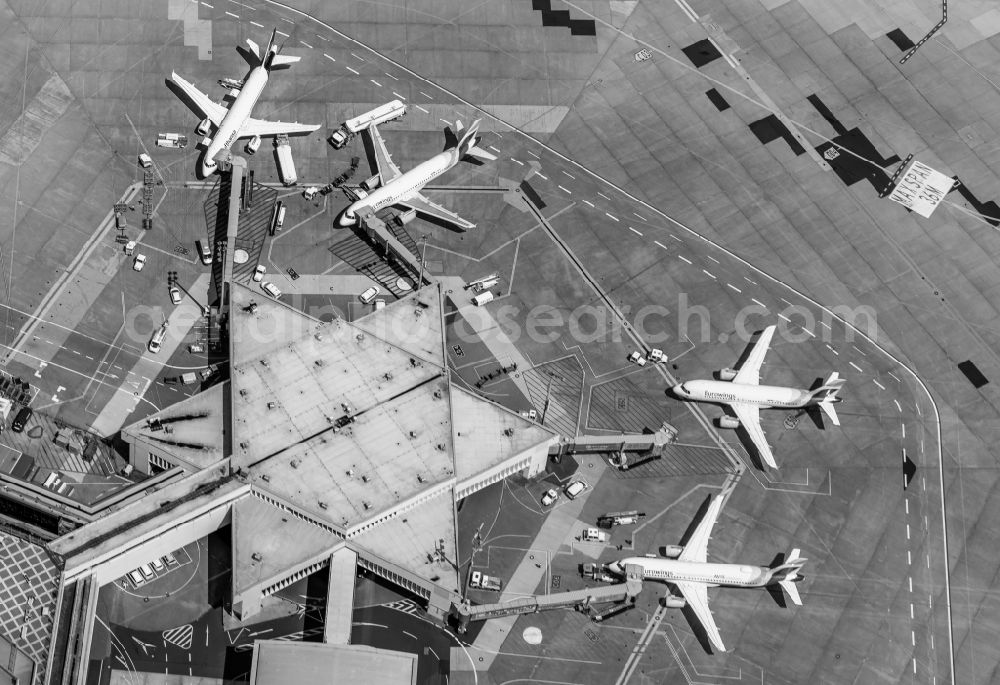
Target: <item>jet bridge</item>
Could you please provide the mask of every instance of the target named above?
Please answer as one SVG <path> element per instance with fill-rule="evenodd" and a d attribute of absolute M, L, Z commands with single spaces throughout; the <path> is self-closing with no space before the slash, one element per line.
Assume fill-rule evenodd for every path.
<path fill-rule="evenodd" d="M 467 599 L 452 604 L 452 615 L 457 618 L 459 632 L 464 634 L 470 622 L 556 609 L 573 608 L 589 608 L 595 604 L 632 601 L 642 589 L 642 568 L 638 565 L 628 564 L 625 568 L 626 577 L 625 582 L 621 583 L 547 595 L 538 595 L 520 598 L 506 602 L 472 606 Z"/>
<path fill-rule="evenodd" d="M 549 447 L 549 456 L 558 462 L 565 455 L 581 454 L 612 453 L 612 464 L 623 470 L 642 462 L 660 458 L 666 446 L 676 441 L 678 433 L 677 429 L 665 421 L 656 432 L 637 434 L 601 435 L 578 436 L 571 438 L 565 438 Z M 630 464 L 627 453 L 635 453 L 639 459 Z"/>

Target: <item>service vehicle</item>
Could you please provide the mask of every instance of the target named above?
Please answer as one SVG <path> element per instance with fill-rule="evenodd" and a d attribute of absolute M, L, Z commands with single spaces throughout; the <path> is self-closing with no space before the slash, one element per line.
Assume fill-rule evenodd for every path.
<path fill-rule="evenodd" d="M 365 290 L 359 297 L 359 299 L 363 304 L 367 304 L 371 303 L 380 292 L 380 288 L 377 286 L 372 286 Z"/>
<path fill-rule="evenodd" d="M 22 433 L 26 425 L 26 424 L 33 414 L 33 410 L 29 407 L 25 406 L 18 412 L 12 422 L 11 427 L 12 431 L 16 433 Z"/>
<path fill-rule="evenodd" d="M 132 267 L 134 271 L 139 272 L 144 268 L 146 261 L 146 256 L 141 253 L 135 256 Z"/>
<path fill-rule="evenodd" d="M 609 528 L 619 525 L 631 525 L 637 523 L 646 516 L 645 512 L 634 511 L 614 512 L 609 512 L 598 517 L 597 522 L 598 527 Z"/>
<path fill-rule="evenodd" d="M 279 202 L 275 222 L 275 227 L 278 229 L 282 228 L 285 218 L 286 208 L 283 204 Z"/>
<path fill-rule="evenodd" d="M 601 531 L 597 528 L 587 528 L 581 533 L 580 540 L 586 542 L 599 542 L 603 543 L 608 541 L 609 538 L 607 533 Z"/>
<path fill-rule="evenodd" d="M 132 583 L 134 587 L 138 587 L 142 585 L 145 581 L 141 573 L 137 570 L 131 570 L 127 575 L 128 578 Z"/>
<path fill-rule="evenodd" d="M 477 306 L 483 306 L 492 301 L 493 301 L 494 297 L 493 293 L 490 291 L 484 291 L 474 296 L 472 299 L 473 304 Z"/>
<path fill-rule="evenodd" d="M 275 137 L 275 145 L 276 149 L 279 175 L 284 185 L 289 186 L 295 185 L 297 181 L 297 177 L 288 136 L 283 134 L 280 134 Z"/>
<path fill-rule="evenodd" d="M 124 250 L 125 254 L 129 256 L 133 255 L 137 244 L 135 240 L 130 240 L 124 245 Z"/>
<path fill-rule="evenodd" d="M 662 350 L 657 348 L 652 348 L 649 353 L 647 358 L 649 362 L 657 363 L 666 362 L 667 358 L 664 354 Z"/>
<path fill-rule="evenodd" d="M 261 142 L 261 138 L 259 135 L 255 135 L 247 142 L 245 146 L 245 150 L 247 154 L 251 155 L 255 154 L 258 150 L 260 146 Z"/>
<path fill-rule="evenodd" d="M 174 305 L 180 304 L 182 300 L 182 296 L 180 290 L 177 286 L 171 286 L 169 289 L 169 293 L 171 301 Z"/>
<path fill-rule="evenodd" d="M 183 135 L 174 133 L 159 133 L 155 144 L 159 147 L 177 149 L 182 149 L 186 147 L 188 143 L 187 137 Z"/>
<path fill-rule="evenodd" d="M 303 192 L 303 196 L 305 200 L 311 200 L 320 192 L 320 188 L 315 186 L 311 186 L 306 188 Z"/>
<path fill-rule="evenodd" d="M 477 292 L 482 292 L 491 288 L 495 286 L 499 283 L 499 278 L 493 277 L 495 278 L 490 278 L 480 281 L 475 282 L 472 287 Z"/>
<path fill-rule="evenodd" d="M 204 346 L 200 344 L 190 344 L 188 347 L 189 353 L 200 353 L 204 352 Z"/>
<path fill-rule="evenodd" d="M 115 214 L 115 225 L 117 229 L 123 229 L 127 227 L 127 218 L 123 213 L 119 212 Z"/>
<path fill-rule="evenodd" d="M 252 277 L 253 282 L 261 282 L 266 271 L 266 266 L 259 263 L 256 267 Z"/>
<path fill-rule="evenodd" d="M 489 576 L 478 571 L 474 571 L 471 575 L 469 585 L 474 588 L 489 590 L 498 592 L 502 590 L 502 581 L 498 578 Z"/>
<path fill-rule="evenodd" d="M 574 499 L 587 489 L 587 484 L 583 481 L 577 480 L 570 483 L 564 488 L 564 492 L 569 499 Z"/>
<path fill-rule="evenodd" d="M 281 292 L 272 282 L 263 282 L 261 286 L 262 290 L 270 296 L 275 299 L 281 296 Z"/>
<path fill-rule="evenodd" d="M 161 349 L 162 343 L 165 338 L 167 327 L 167 323 L 165 320 L 153 334 L 148 344 L 148 350 L 152 353 L 157 353 Z"/>
<path fill-rule="evenodd" d="M 212 263 L 213 259 L 213 254 L 206 240 L 202 240 L 197 241 L 197 245 L 201 260 L 204 265 L 208 265 Z"/>
<path fill-rule="evenodd" d="M 376 299 L 374 302 L 375 310 L 378 311 L 385 308 L 386 304 L 385 300 L 383 299 Z"/>
<path fill-rule="evenodd" d="M 554 489 L 548 489 L 541 498 L 541 502 L 544 506 L 548 506 L 552 504 L 558 499 L 559 495 L 558 491 Z"/>
<path fill-rule="evenodd" d="M 628 361 L 636 364 L 643 367 L 646 363 L 646 357 L 637 351 L 633 351 L 628 357 Z"/>
<path fill-rule="evenodd" d="M 363 114 L 345 121 L 340 126 L 328 139 L 330 144 L 337 149 L 344 147 L 357 133 L 371 126 L 388 122 L 403 116 L 406 110 L 405 105 L 399 100 L 394 100 Z"/>
<path fill-rule="evenodd" d="M 138 159 L 140 166 L 145 169 L 152 168 L 153 164 L 152 158 L 146 153 L 141 153 L 138 155 Z"/>

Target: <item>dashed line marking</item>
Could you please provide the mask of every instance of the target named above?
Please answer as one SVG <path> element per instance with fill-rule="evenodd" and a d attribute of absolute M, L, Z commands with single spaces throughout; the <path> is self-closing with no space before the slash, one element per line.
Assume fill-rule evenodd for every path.
<path fill-rule="evenodd" d="M 536 158 L 536 159 L 540 159 L 540 156 L 529 150 L 527 150 L 526 153 Z"/>
<path fill-rule="evenodd" d="M 636 212 L 633 212 L 634 216 L 635 216 L 640 219 L 640 220 L 645 222 L 647 220 Z"/>
<path fill-rule="evenodd" d="M 929 555 L 930 554 L 926 555 L 926 564 L 927 568 L 930 568 L 930 559 Z M 929 607 L 931 604 L 930 598 L 929 597 Z"/>
<path fill-rule="evenodd" d="M 362 62 L 366 62 L 365 61 L 363 58 L 352 52 L 350 52 L 351 55 L 357 59 Z"/>
<path fill-rule="evenodd" d="M 670 237 L 676 241 L 680 242 L 684 242 L 675 235 L 670 233 Z"/>
<path fill-rule="evenodd" d="M 572 192 L 566 188 L 560 185 L 556 186 L 568 194 L 572 194 Z"/>
<path fill-rule="evenodd" d="M 708 259 L 709 259 L 718 264 L 721 264 L 721 262 L 717 259 L 713 257 L 710 255 L 706 255 Z"/>
<path fill-rule="evenodd" d="M 595 205 L 591 202 L 588 200 L 584 199 L 583 202 L 590 206 L 591 208 L 595 208 Z"/>
<path fill-rule="evenodd" d="M 309 49 L 313 49 L 313 46 L 300 39 L 299 42 L 303 45 Z"/>
<path fill-rule="evenodd" d="M 519 160 L 516 159 L 512 157 L 511 156 L 510 160 L 522 166 L 524 166 L 524 163 Z"/>
<path fill-rule="evenodd" d="M 379 87 L 383 87 L 381 83 L 380 83 L 374 79 L 370 79 L 370 81 L 374 84 Z"/>
<path fill-rule="evenodd" d="M 718 280 L 716 276 L 710 272 L 704 269 L 702 269 L 703 272 L 714 280 Z"/>
<path fill-rule="evenodd" d="M 214 6 L 210 4 L 205 2 L 201 2 L 200 4 L 211 9 L 214 9 Z"/>
<path fill-rule="evenodd" d="M 914 607 L 913 603 L 910 603 L 910 611 L 911 619 L 912 621 L 915 617 L 914 611 Z"/>
<path fill-rule="evenodd" d="M 422 91 L 418 91 L 420 94 L 429 99 L 433 99 L 432 96 L 431 96 L 427 94 Z"/>
<path fill-rule="evenodd" d="M 394 91 L 392 91 L 392 94 L 401 100 L 405 100 L 407 99 L 403 96 Z"/>
<path fill-rule="evenodd" d="M 425 113 L 429 114 L 429 111 L 425 109 L 419 105 L 415 105 L 417 109 Z"/>
<path fill-rule="evenodd" d="M 576 178 L 564 170 L 560 170 L 561 172 L 567 176 L 572 179 L 574 179 Z"/>
<path fill-rule="evenodd" d="M 905 513 L 908 514 L 909 514 L 909 501 L 907 498 L 905 501 L 904 499 L 905 509 Z"/>
<path fill-rule="evenodd" d="M 899 412 L 902 412 L 902 408 L 898 400 L 896 399 L 893 400 Z"/>
<path fill-rule="evenodd" d="M 863 370 L 857 365 L 852 361 L 848 363 L 859 372 L 863 372 Z"/>
<path fill-rule="evenodd" d="M 547 181 L 548 179 L 549 181 L 548 177 L 539 172 L 537 172 L 536 175 Z"/>
<path fill-rule="evenodd" d="M 654 243 L 660 247 L 664 249 L 670 249 L 658 241 L 654 239 Z"/>
<path fill-rule="evenodd" d="M 287 22 L 285 23 L 293 24 L 294 26 L 294 22 L 291 20 L 284 17 L 279 17 L 281 20 Z M 285 34 L 286 36 L 288 35 L 286 34 Z"/>
<path fill-rule="evenodd" d="M 263 24 L 261 24 L 257 22 L 251 20 L 250 23 L 250 24 L 255 26 L 259 28 L 264 28 Z"/>
<path fill-rule="evenodd" d="M 603 198 L 610 201 L 611 199 L 610 197 L 599 191 L 596 193 Z"/>
<path fill-rule="evenodd" d="M 500 152 L 500 150 L 494 146 L 490 145 L 488 147 L 496 152 Z"/>
<path fill-rule="evenodd" d="M 451 122 L 448 121 L 441 117 L 439 117 L 439 121 L 440 121 L 446 124 L 446 125 L 450 125 Z"/>
<path fill-rule="evenodd" d="M 330 39 L 319 34 L 314 34 L 316 38 L 328 42 L 331 40 Z"/>
<path fill-rule="evenodd" d="M 915 631 L 911 629 L 911 642 L 912 646 L 915 646 Z M 914 658 L 913 662 L 914 666 L 914 673 L 916 668 L 916 663 Z"/>
<path fill-rule="evenodd" d="M 396 77 L 393 75 L 387 72 L 383 72 L 386 76 L 394 80 L 399 80 L 398 77 Z"/>
<path fill-rule="evenodd" d="M 890 376 L 898 382 L 901 382 L 900 379 L 891 372 L 888 372 L 889 377 Z"/>
<path fill-rule="evenodd" d="M 733 290 L 739 293 L 742 293 L 742 290 L 732 284 L 727 282 L 727 286 Z"/>
<path fill-rule="evenodd" d="M 789 306 L 793 306 L 793 304 L 789 301 L 786 299 L 782 297 L 778 298 L 787 305 Z"/>
<path fill-rule="evenodd" d="M 682 255 L 678 255 L 678 258 L 690 265 L 694 263 L 693 262 Z"/>
<path fill-rule="evenodd" d="M 323 56 L 330 60 L 334 62 L 336 62 L 336 59 L 328 54 L 327 53 L 323 53 Z"/>
<path fill-rule="evenodd" d="M 640 236 L 643 236 L 643 234 L 631 226 L 627 227 L 633 232 Z M 653 242 L 658 242 L 656 241 L 655 241 Z"/>
<path fill-rule="evenodd" d="M 238 19 L 240 18 L 238 15 L 228 11 L 225 11 L 225 14 L 231 17 Z"/>
<path fill-rule="evenodd" d="M 832 330 L 831 326 L 825 322 L 821 321 L 820 320 L 820 324 L 827 328 L 828 330 Z"/>
<path fill-rule="evenodd" d="M 757 283 L 751 279 L 745 276 L 744 275 L 744 280 L 754 285 L 757 285 Z"/>
<path fill-rule="evenodd" d="M 606 216 L 615 221 L 616 222 L 620 222 L 620 220 L 616 217 L 606 212 L 605 211 Z"/>
<path fill-rule="evenodd" d="M 880 389 L 884 390 L 886 389 L 884 385 L 883 385 L 877 380 L 875 380 L 873 379 L 874 384 L 880 388 Z"/>
<path fill-rule="evenodd" d="M 791 323 L 791 319 L 779 312 L 777 315 L 778 315 L 778 317 L 790 323 Z"/>
<path fill-rule="evenodd" d="M 906 525 L 906 536 L 909 541 L 911 538 L 911 530 L 910 525 L 908 522 Z"/>
<path fill-rule="evenodd" d="M 360 73 L 356 70 L 349 66 L 346 66 L 346 70 L 347 69 L 356 75 L 360 75 Z"/>
<path fill-rule="evenodd" d="M 288 38 L 289 36 L 290 35 L 279 30 L 276 30 L 276 34 Z"/>
<path fill-rule="evenodd" d="M 853 350 L 854 349 L 863 356 L 867 356 L 867 354 L 860 349 L 853 345 L 852 346 Z"/>
<path fill-rule="evenodd" d="M 751 298 L 753 302 L 757 304 L 767 310 L 767 306 L 763 303 L 755 298 Z"/>

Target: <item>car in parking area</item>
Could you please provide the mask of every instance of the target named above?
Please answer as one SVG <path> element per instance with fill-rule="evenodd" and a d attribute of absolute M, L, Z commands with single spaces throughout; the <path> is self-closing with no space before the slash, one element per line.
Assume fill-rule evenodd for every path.
<path fill-rule="evenodd" d="M 563 490 L 568 498 L 573 499 L 580 495 L 589 486 L 583 481 L 577 480 L 568 484 Z"/>
<path fill-rule="evenodd" d="M 544 506 L 548 506 L 552 504 L 558 499 L 559 495 L 558 491 L 554 489 L 548 489 L 541 498 L 541 502 Z"/>
<path fill-rule="evenodd" d="M 182 297 L 179 288 L 176 286 L 170 286 L 169 291 L 170 298 L 172 303 L 176 305 L 181 303 Z"/>
<path fill-rule="evenodd" d="M 142 270 L 145 265 L 146 261 L 146 256 L 143 254 L 137 254 L 134 259 L 132 267 L 134 271 L 138 272 Z"/>
<path fill-rule="evenodd" d="M 131 571 L 127 574 L 127 578 L 132 582 L 133 586 L 137 587 L 143 584 L 145 581 L 141 573 L 137 569 Z"/>
<path fill-rule="evenodd" d="M 161 560 L 157 558 L 150 562 L 150 566 L 158 573 L 162 573 L 165 571 L 165 567 Z"/>
<path fill-rule="evenodd" d="M 255 269 L 252 278 L 253 282 L 261 282 L 264 275 L 266 271 L 266 267 L 262 264 L 258 264 Z"/>
<path fill-rule="evenodd" d="M 262 290 L 272 297 L 272 298 L 277 299 L 281 295 L 281 291 L 271 282 L 264 282 L 261 286 Z"/>
<path fill-rule="evenodd" d="M 144 579 L 149 580 L 154 579 L 155 575 L 151 567 L 147 564 L 143 564 L 136 569 L 141 573 Z"/>

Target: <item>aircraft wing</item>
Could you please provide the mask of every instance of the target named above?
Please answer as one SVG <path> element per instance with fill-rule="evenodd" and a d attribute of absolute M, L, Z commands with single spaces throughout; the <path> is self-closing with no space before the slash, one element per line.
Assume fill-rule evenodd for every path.
<path fill-rule="evenodd" d="M 773 454 L 760 424 L 759 408 L 755 405 L 740 403 L 733 403 L 729 405 L 739 419 L 741 426 L 745 429 L 763 461 L 772 468 L 778 469 Z"/>
<path fill-rule="evenodd" d="M 734 378 L 732 382 L 737 383 L 755 385 L 759 384 L 759 370 L 769 347 L 776 326 L 772 325 L 765 328 L 755 344 L 749 355 Z"/>
<path fill-rule="evenodd" d="M 386 147 L 384 140 L 374 124 L 366 129 L 373 145 L 377 169 L 375 170 L 380 176 L 380 184 L 384 185 L 402 175 L 401 171 L 394 163 Z"/>
<path fill-rule="evenodd" d="M 419 193 L 415 193 L 413 196 L 405 200 L 398 200 L 395 204 L 401 205 L 414 209 L 419 213 L 437 220 L 448 223 L 464 230 L 474 229 L 476 225 L 462 218 L 458 215 L 442 206 L 435 203 Z"/>
<path fill-rule="evenodd" d="M 719 495 L 715 495 L 712 500 L 704 516 L 679 556 L 677 561 L 687 561 L 705 563 L 707 559 L 707 545 L 721 509 L 723 498 Z"/>
<path fill-rule="evenodd" d="M 207 117 L 215 126 L 218 126 L 228 111 L 226 107 L 214 102 L 204 93 L 195 86 L 173 72 L 171 78 L 171 82 L 181 89 L 184 93 L 191 101 L 189 105 L 193 104 L 196 109 L 196 113 L 203 118 Z"/>
<path fill-rule="evenodd" d="M 712 645 L 720 652 L 725 652 L 726 650 L 710 609 L 707 591 L 707 584 L 685 581 L 673 583 L 683 596 L 687 604 L 692 610 L 705 630 Z"/>
<path fill-rule="evenodd" d="M 275 122 L 252 118 L 248 118 L 240 131 L 240 138 L 256 136 L 267 137 L 282 134 L 289 135 L 310 133 L 318 129 L 320 125 L 312 125 L 302 124 L 295 122 L 283 122 L 279 121 Z"/>

